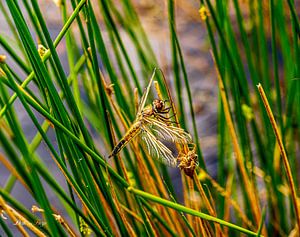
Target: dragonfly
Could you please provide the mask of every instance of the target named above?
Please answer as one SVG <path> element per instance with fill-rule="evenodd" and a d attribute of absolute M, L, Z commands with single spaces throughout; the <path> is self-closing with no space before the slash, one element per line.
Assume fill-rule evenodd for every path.
<path fill-rule="evenodd" d="M 171 121 L 169 115 L 172 106 L 167 107 L 168 100 L 154 99 L 151 104 L 145 106 L 155 74 L 156 69 L 155 69 L 150 79 L 149 83 L 144 92 L 139 103 L 136 116 L 134 121 L 126 133 L 116 145 L 109 156 L 109 158 L 116 156 L 133 138 L 138 137 L 138 141 L 143 141 L 151 157 L 156 159 L 169 166 L 175 167 L 177 164 L 177 159 L 172 152 L 162 141 L 171 142 L 174 144 L 187 144 L 192 143 L 192 139 L 191 135 L 179 127 L 173 126 L 174 122 Z"/>

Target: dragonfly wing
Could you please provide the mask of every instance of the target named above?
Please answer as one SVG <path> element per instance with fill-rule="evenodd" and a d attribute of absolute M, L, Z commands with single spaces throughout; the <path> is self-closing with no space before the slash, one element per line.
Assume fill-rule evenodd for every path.
<path fill-rule="evenodd" d="M 153 72 L 148 85 L 146 89 L 145 89 L 140 101 L 138 108 L 137 114 L 140 114 L 144 108 L 146 101 L 147 98 L 150 91 L 151 86 L 155 75 L 156 69 L 156 67 Z"/>
<path fill-rule="evenodd" d="M 153 134 L 160 139 L 176 143 L 185 144 L 193 143 L 192 142 L 192 138 L 190 134 L 186 132 L 181 128 L 173 126 L 171 126 L 154 118 L 149 117 L 144 119 L 146 120 L 146 121 L 150 130 L 153 131 Z"/>
<path fill-rule="evenodd" d="M 145 144 L 150 155 L 154 158 L 159 160 L 166 165 L 175 167 L 177 165 L 177 161 L 175 157 L 173 156 L 172 151 L 168 148 L 152 134 L 150 130 L 145 126 L 143 126 L 142 131 L 140 134 L 141 138 L 141 139 Z"/>

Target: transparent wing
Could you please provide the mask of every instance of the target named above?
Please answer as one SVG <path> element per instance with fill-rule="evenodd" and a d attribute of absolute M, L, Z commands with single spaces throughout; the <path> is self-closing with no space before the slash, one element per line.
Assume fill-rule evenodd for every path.
<path fill-rule="evenodd" d="M 156 67 L 153 72 L 148 85 L 144 91 L 144 92 L 141 98 L 138 108 L 137 114 L 140 114 L 144 108 L 146 101 L 147 98 L 150 91 L 151 86 L 154 78 L 154 76 L 156 72 Z"/>
<path fill-rule="evenodd" d="M 140 134 L 141 139 L 145 144 L 149 153 L 153 158 L 157 159 L 166 165 L 175 167 L 177 165 L 177 161 L 175 157 L 173 155 L 170 149 L 166 147 L 163 143 L 156 138 L 146 126 L 142 126 L 142 131 Z"/>
<path fill-rule="evenodd" d="M 160 139 L 176 143 L 185 144 L 193 143 L 192 142 L 192 138 L 190 134 L 186 132 L 181 128 L 180 128 L 173 126 L 168 125 L 165 123 L 160 121 L 155 118 L 148 117 L 143 119 L 147 122 L 147 125 L 154 135 Z"/>

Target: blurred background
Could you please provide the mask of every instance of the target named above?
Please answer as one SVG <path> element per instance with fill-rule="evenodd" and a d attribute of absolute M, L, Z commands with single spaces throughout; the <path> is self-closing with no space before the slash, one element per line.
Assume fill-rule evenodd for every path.
<path fill-rule="evenodd" d="M 216 180 L 218 176 L 218 109 L 219 91 L 216 71 L 211 53 L 212 49 L 206 25 L 199 15 L 200 2 L 191 0 L 176 0 L 175 4 L 176 24 L 177 35 L 179 39 L 190 85 L 200 145 L 208 172 Z M 132 2 L 158 61 L 157 66 L 162 69 L 173 93 L 176 91 L 172 65 L 172 49 L 170 39 L 168 16 L 168 6 L 166 1 L 133 0 Z M 63 27 L 63 20 L 60 8 L 51 0 L 38 1 L 52 39 L 54 40 Z M 139 79 L 141 79 L 143 89 L 147 84 L 148 79 L 144 77 L 146 73 L 149 78 L 152 73 L 151 68 L 147 73 L 140 65 L 139 58 L 132 39 L 122 24 L 118 20 L 116 26 Z M 67 189 L 65 180 L 50 154 L 44 142 L 38 147 L 37 152 L 46 165 L 48 169 L 65 190 Z M 14 107 L 28 141 L 32 140 L 37 131 L 18 98 L 14 103 Z M 238 2 L 241 11 L 247 36 L 254 46 L 254 41 L 261 42 L 252 34 L 253 28 L 252 13 L 249 9 L 249 1 L 244 0 Z M 109 36 L 110 32 L 106 30 L 105 23 L 101 13 L 96 7 L 95 12 L 110 59 L 116 66 L 118 63 Z M 12 188 L 11 195 L 30 209 L 35 202 L 22 185 L 16 182 Z M 264 2 L 263 6 L 266 22 L 265 32 L 266 36 L 267 60 L 270 60 L 270 75 L 274 69 L 271 64 L 272 58 L 272 52 L 271 31 L 268 20 L 269 15 L 269 5 Z M 17 48 L 17 42 L 12 38 L 16 32 L 11 31 L 4 14 L 0 14 L 0 37 L 7 39 L 13 39 L 9 43 L 11 48 Z M 183 202 L 183 195 L 180 172 L 178 168 L 168 168 L 179 202 Z M 228 16 L 231 20 L 232 28 L 236 36 L 237 48 L 243 47 L 242 43 L 243 39 L 239 31 L 236 15 L 233 4 L 228 4 Z M 57 47 L 58 54 L 66 75 L 70 72 L 66 45 L 66 41 L 64 38 Z M 245 51 L 240 49 L 240 64 L 244 66 L 249 86 L 250 98 L 254 96 L 256 87 L 252 82 Z M 96 129 L 90 127 L 95 143 L 101 154 L 108 155 L 104 142 L 99 135 Z M 278 68 L 279 78 L 285 77 L 284 48 L 279 48 L 278 53 Z M 0 163 L 0 186 L 5 187 L 11 174 L 4 165 Z M 48 196 L 50 202 L 55 204 L 56 209 L 60 210 L 60 204 L 55 194 L 49 191 Z M 72 24 L 72 32 L 80 44 L 80 33 L 77 24 Z M 29 28 L 34 29 L 26 12 L 24 2 L 20 1 L 21 10 L 28 21 Z M 189 115 L 188 102 L 188 96 L 184 90 L 183 99 L 185 112 Z M 194 137 L 191 119 L 186 119 L 187 129 Z M 296 165 L 299 165 L 299 142 L 295 149 Z M 53 130 L 49 130 L 47 134 L 57 147 Z M 27 75 L 17 66 L 14 71 L 21 77 Z M 213 27 L 216 43 L 220 43 L 220 36 L 216 33 L 216 29 Z M 12 66 L 17 65 L 9 56 L 6 63 Z M 32 36 L 36 40 L 36 44 L 40 43 L 34 30 L 32 30 Z M 115 1 L 115 9 L 122 9 L 122 4 Z M 6 54 L 5 48 L 0 43 L 0 54 Z M 300 11 L 300 1 L 295 2 L 298 15 Z M 292 26 L 291 20 L 286 17 L 286 27 Z M 30 84 L 29 88 L 33 91 L 39 91 L 35 85 Z M 133 91 L 135 85 L 132 79 L 129 84 Z M 43 117 L 36 112 L 37 119 L 43 121 Z M 117 76 L 121 78 L 122 72 L 117 69 Z M 82 88 L 82 98 L 88 100 Z M 258 183 L 258 187 L 264 187 L 261 179 Z M 287 99 L 287 95 L 282 93 L 283 102 Z M 99 59 L 99 68 L 104 68 L 103 64 Z M 252 149 L 253 156 L 256 157 L 257 150 Z M 22 235 L 17 231 L 13 232 L 17 237 Z M 262 196 L 263 204 L 266 203 L 267 198 Z M 97 7 L 98 1 L 92 0 L 93 4 Z M 72 9 L 70 3 L 67 1 L 68 9 Z M 227 167 L 225 166 L 223 174 L 227 174 Z M 7 8 L 5 4 L 1 2 L 1 7 Z M 109 85 L 108 75 L 104 76 Z M 16 228 L 12 223 L 11 225 L 12 231 Z M 230 96 L 230 102 L 233 107 L 233 100 Z M 4 149 L 0 147 L 0 156 Z M 254 159 L 254 163 L 258 163 L 258 159 Z M 0 236 L 4 234 L 0 228 Z M 61 215 L 67 214 L 62 210 Z M 281 79 L 281 86 L 285 83 Z M 283 86 L 281 90 L 287 90 Z M 234 178 L 238 180 L 240 176 Z M 79 88 L 83 87 L 82 83 Z"/>

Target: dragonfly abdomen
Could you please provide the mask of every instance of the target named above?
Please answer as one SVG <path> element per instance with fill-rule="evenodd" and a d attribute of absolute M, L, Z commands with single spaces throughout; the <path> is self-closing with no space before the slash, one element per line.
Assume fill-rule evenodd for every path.
<path fill-rule="evenodd" d="M 109 154 L 109 158 L 114 156 L 118 154 L 127 144 L 130 140 L 138 134 L 140 130 L 140 124 L 139 122 L 137 123 L 132 125 L 131 129 L 129 129 L 129 130 L 125 135 L 118 143 L 114 148 L 110 155 Z"/>
<path fill-rule="evenodd" d="M 114 148 L 112 152 L 109 156 L 109 158 L 116 155 L 123 147 L 126 142 L 126 141 L 127 140 L 123 139 L 120 141 L 119 142 Z"/>

